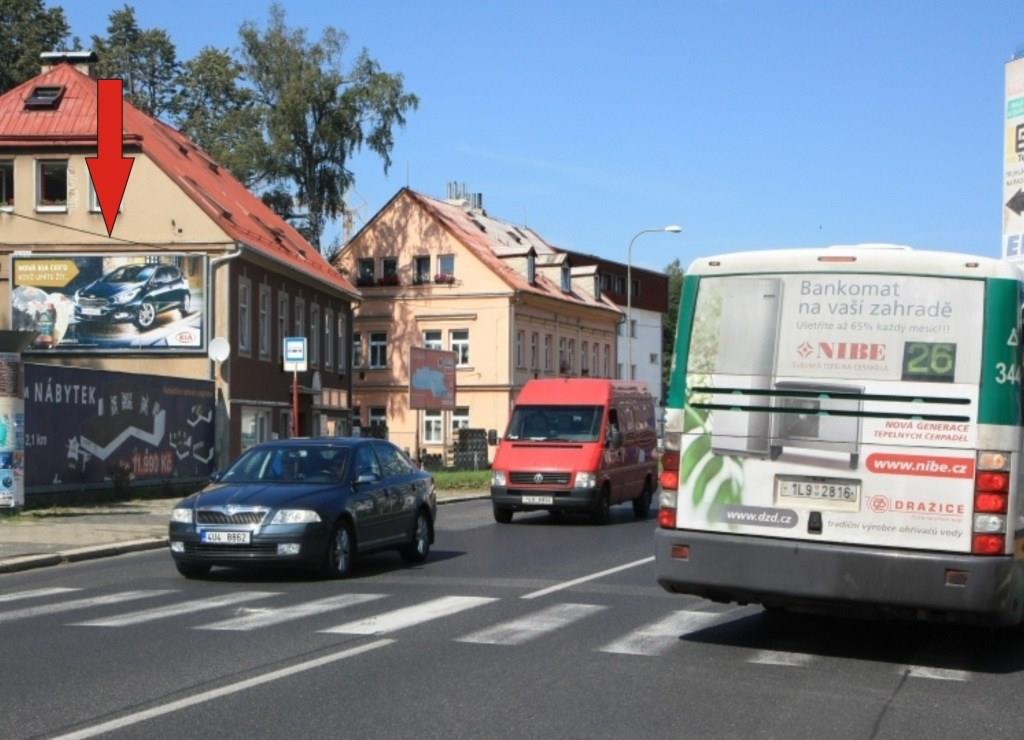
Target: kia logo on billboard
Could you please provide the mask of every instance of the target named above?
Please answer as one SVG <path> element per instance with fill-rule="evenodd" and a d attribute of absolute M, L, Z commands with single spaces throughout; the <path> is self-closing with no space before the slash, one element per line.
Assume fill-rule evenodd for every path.
<path fill-rule="evenodd" d="M 819 341 L 815 345 L 805 340 L 795 349 L 801 358 L 806 359 L 812 355 L 819 359 L 830 360 L 850 360 L 881 361 L 886 359 L 886 345 L 881 343 L 845 342 L 831 342 Z"/>

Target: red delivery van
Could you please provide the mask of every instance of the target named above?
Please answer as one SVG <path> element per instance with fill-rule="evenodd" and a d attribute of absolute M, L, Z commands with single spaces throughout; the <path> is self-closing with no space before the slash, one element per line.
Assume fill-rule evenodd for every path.
<path fill-rule="evenodd" d="M 585 378 L 530 380 L 519 393 L 504 437 L 500 440 L 492 468 L 491 496 L 495 521 L 509 524 L 515 511 L 589 512 L 598 523 L 607 523 L 610 506 L 631 500 L 636 517 L 647 517 L 657 480 L 655 404 L 644 383 Z"/>

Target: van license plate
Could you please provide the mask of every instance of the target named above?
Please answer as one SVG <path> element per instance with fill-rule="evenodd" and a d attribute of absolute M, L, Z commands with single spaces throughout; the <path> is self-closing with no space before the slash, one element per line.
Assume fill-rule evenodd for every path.
<path fill-rule="evenodd" d="M 247 531 L 202 531 L 200 539 L 202 543 L 219 544 L 249 544 L 251 533 Z"/>
<path fill-rule="evenodd" d="M 553 496 L 523 495 L 522 500 L 522 504 L 545 505 L 549 505 L 553 504 Z"/>

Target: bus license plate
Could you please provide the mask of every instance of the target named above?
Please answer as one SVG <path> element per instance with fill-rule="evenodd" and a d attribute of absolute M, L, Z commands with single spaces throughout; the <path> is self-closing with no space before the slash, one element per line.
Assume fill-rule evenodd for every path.
<path fill-rule="evenodd" d="M 83 315 L 92 316 L 99 316 L 103 313 L 100 308 L 81 307 L 80 310 Z"/>
<path fill-rule="evenodd" d="M 522 495 L 522 504 L 545 505 L 549 505 L 553 504 L 553 496 Z"/>
<path fill-rule="evenodd" d="M 201 534 L 201 542 L 212 544 L 249 544 L 251 533 L 247 531 L 203 531 Z"/>
<path fill-rule="evenodd" d="M 858 508 L 861 490 L 861 481 L 849 480 L 785 478 L 776 480 L 777 499 L 793 502 L 802 502 L 806 504 L 819 502 L 826 507 L 830 504 L 834 504 L 841 508 Z"/>

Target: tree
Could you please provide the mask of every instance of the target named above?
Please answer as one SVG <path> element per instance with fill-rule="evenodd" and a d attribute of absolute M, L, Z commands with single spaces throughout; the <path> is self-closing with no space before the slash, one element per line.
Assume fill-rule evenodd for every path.
<path fill-rule="evenodd" d="M 268 184 L 294 189 L 295 202 L 306 211 L 304 230 L 311 242 L 319 246 L 327 221 L 345 212 L 344 194 L 356 179 L 347 166 L 349 158 L 366 146 L 381 157 L 385 172 L 390 168 L 394 126 L 405 126 L 407 112 L 418 108 L 418 97 L 405 91 L 403 75 L 387 73 L 363 49 L 346 71 L 342 63 L 348 37 L 328 26 L 316 42 L 307 39 L 305 30 L 287 28 L 283 7 L 276 4 L 271 6 L 265 32 L 249 21 L 241 26 L 242 56 L 246 74 L 264 111 L 263 132 L 269 153 Z"/>
<path fill-rule="evenodd" d="M 175 123 L 182 132 L 250 189 L 268 177 L 269 153 L 261 133 L 263 112 L 257 104 L 254 92 L 243 84 L 243 66 L 226 50 L 207 47 L 183 65 L 176 81 L 177 92 L 170 105 Z"/>
<path fill-rule="evenodd" d="M 179 66 L 175 46 L 165 30 L 156 28 L 142 30 L 139 26 L 132 6 L 126 5 L 121 9 L 110 12 L 106 38 L 94 35 L 92 39 L 93 49 L 98 55 L 97 73 L 103 78 L 119 78 L 123 80 L 125 98 L 141 110 L 157 118 L 169 112 L 175 92 L 175 83 Z"/>
<path fill-rule="evenodd" d="M 63 9 L 59 7 L 46 8 L 41 0 L 0 0 L 0 94 L 40 73 L 40 54 L 45 51 L 57 50 L 66 45 L 69 29 Z"/>
<path fill-rule="evenodd" d="M 663 326 L 662 345 L 664 350 L 662 354 L 662 367 L 664 393 L 667 397 L 670 376 L 671 364 L 675 352 L 676 330 L 684 273 L 680 262 L 677 257 L 664 269 L 668 279 L 668 310 L 663 319 Z"/>

